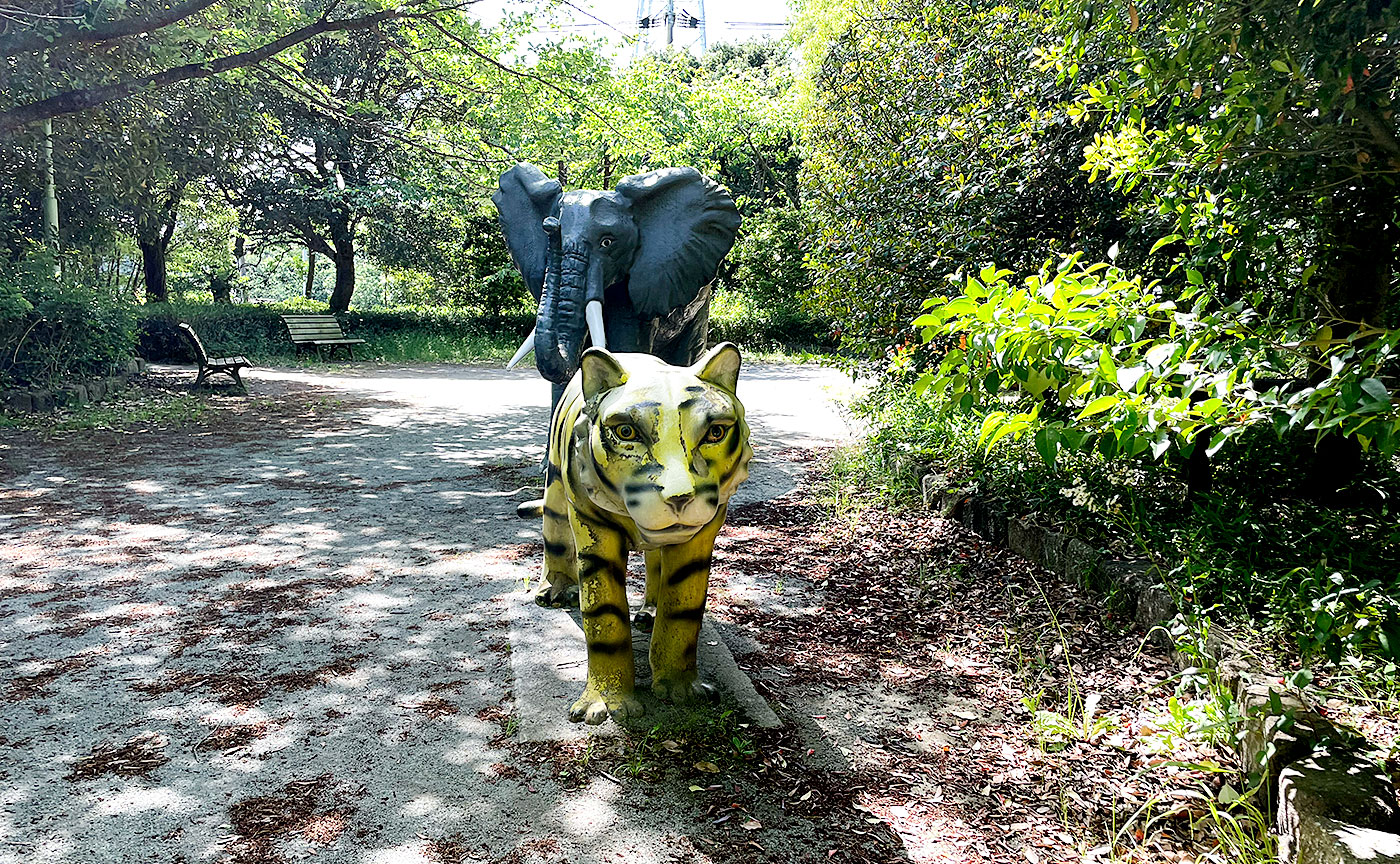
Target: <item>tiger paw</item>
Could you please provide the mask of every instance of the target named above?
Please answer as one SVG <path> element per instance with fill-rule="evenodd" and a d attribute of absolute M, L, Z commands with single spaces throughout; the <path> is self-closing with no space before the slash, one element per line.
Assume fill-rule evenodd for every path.
<path fill-rule="evenodd" d="M 598 725 L 611 716 L 621 719 L 640 716 L 644 713 L 644 707 L 630 692 L 626 694 L 607 694 L 587 689 L 584 694 L 570 707 L 569 719 L 574 722 L 583 722 L 589 725 Z"/>
<path fill-rule="evenodd" d="M 578 604 L 578 587 L 575 583 L 559 586 L 547 584 L 535 596 L 535 604 L 548 608 L 575 608 Z"/>
<path fill-rule="evenodd" d="M 716 688 L 708 682 L 698 679 L 693 671 L 670 677 L 658 677 L 653 680 L 652 687 L 653 694 L 659 699 L 668 700 L 678 705 L 704 701 L 714 701 L 718 695 Z"/>

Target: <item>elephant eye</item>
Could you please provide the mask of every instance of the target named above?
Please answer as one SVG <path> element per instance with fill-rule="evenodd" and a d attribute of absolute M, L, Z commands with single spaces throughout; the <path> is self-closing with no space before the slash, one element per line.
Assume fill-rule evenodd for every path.
<path fill-rule="evenodd" d="M 729 427 L 723 424 L 712 424 L 704 439 L 704 443 L 716 443 L 722 441 L 728 432 Z"/>
<path fill-rule="evenodd" d="M 638 436 L 636 428 L 633 425 L 624 423 L 613 427 L 614 434 L 622 441 L 636 441 Z"/>
<path fill-rule="evenodd" d="M 609 236 L 604 236 L 599 242 L 600 247 L 606 249 L 610 247 L 614 243 L 614 239 Z"/>

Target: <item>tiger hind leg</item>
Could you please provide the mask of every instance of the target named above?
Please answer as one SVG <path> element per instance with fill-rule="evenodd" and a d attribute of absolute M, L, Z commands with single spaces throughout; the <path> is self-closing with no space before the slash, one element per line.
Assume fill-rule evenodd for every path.
<path fill-rule="evenodd" d="M 547 489 L 542 510 L 543 520 L 542 529 L 545 551 L 542 576 L 544 584 L 535 596 L 535 603 L 548 608 L 571 608 L 577 605 L 578 599 L 574 534 L 569 520 L 567 500 L 561 483 L 557 480 Z"/>

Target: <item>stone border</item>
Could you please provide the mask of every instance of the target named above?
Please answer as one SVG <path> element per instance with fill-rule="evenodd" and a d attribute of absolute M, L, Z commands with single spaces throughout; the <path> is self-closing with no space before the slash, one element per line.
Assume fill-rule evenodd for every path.
<path fill-rule="evenodd" d="M 1245 735 L 1236 747 L 1241 765 L 1258 766 L 1276 809 L 1280 862 L 1292 864 L 1400 864 L 1400 808 L 1391 778 L 1358 753 L 1365 741 L 1332 723 L 1285 686 L 1280 676 L 1268 674 L 1248 651 L 1219 626 L 1208 629 L 1204 657 L 1174 651 L 1178 666 L 1184 669 L 1206 662 L 1215 678 L 1232 691 L 1245 717 Z M 1099 550 L 1077 538 L 1035 526 L 1024 519 L 1011 518 L 998 503 L 949 486 L 942 475 L 931 473 L 922 476 L 920 486 L 925 506 L 955 520 L 987 540 L 1051 571 L 1059 579 L 1103 594 L 1135 623 L 1151 631 L 1174 618 L 1178 611 L 1172 594 L 1150 562 L 1109 559 Z"/>
<path fill-rule="evenodd" d="M 80 406 L 112 397 L 126 388 L 131 378 L 144 373 L 147 367 L 146 361 L 139 358 L 129 358 L 119 374 L 101 378 L 95 378 L 46 390 L 10 391 L 0 391 L 0 413 L 15 415 L 23 413 L 44 413 L 60 406 Z"/>

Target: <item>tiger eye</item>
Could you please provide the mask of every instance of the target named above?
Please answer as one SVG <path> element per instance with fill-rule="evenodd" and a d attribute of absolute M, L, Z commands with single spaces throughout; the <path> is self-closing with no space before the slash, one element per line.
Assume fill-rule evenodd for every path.
<path fill-rule="evenodd" d="M 615 435 L 622 441 L 633 441 L 637 439 L 637 431 L 633 425 L 629 424 L 618 424 L 613 430 Z"/>
<path fill-rule="evenodd" d="M 709 429 L 704 440 L 707 443 L 716 443 L 722 441 L 728 432 L 728 427 L 721 424 L 714 424 Z"/>

